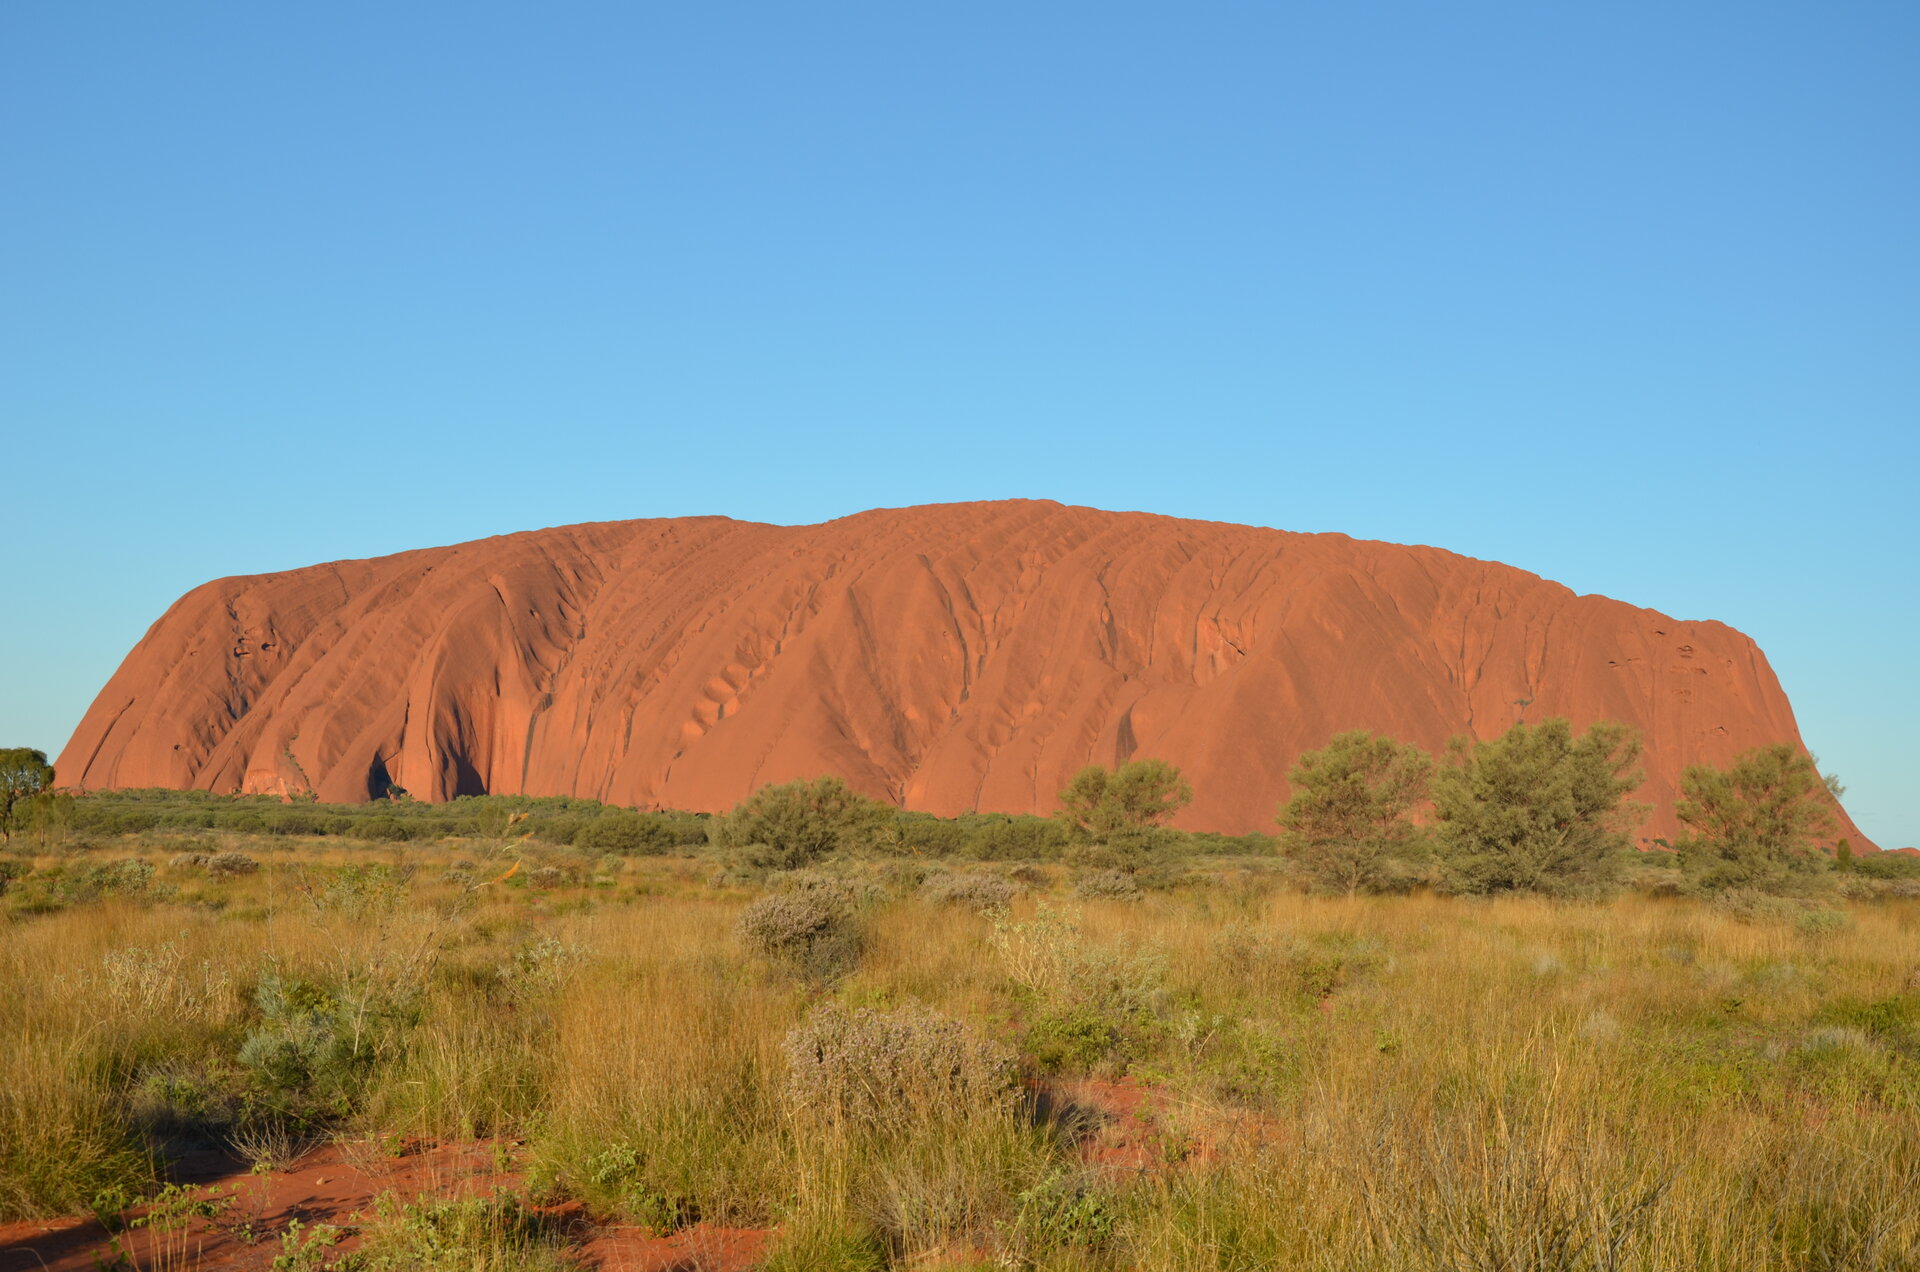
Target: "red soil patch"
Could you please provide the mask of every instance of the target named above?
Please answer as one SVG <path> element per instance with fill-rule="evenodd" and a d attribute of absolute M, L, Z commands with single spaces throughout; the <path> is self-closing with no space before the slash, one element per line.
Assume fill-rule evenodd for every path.
<path fill-rule="evenodd" d="M 288 1170 L 255 1176 L 228 1154 L 196 1153 L 177 1161 L 172 1176 L 199 1196 L 232 1198 L 214 1220 L 194 1220 L 171 1235 L 138 1228 L 118 1233 L 118 1244 L 141 1269 L 172 1266 L 211 1272 L 269 1272 L 290 1223 L 297 1221 L 307 1230 L 330 1224 L 348 1233 L 328 1254 L 345 1255 L 359 1245 L 358 1229 L 384 1193 L 406 1203 L 425 1197 L 451 1199 L 521 1189 L 525 1179 L 510 1165 L 511 1143 L 407 1144 L 391 1156 L 370 1143 L 327 1145 L 304 1154 Z M 1041 1093 L 1044 1112 L 1077 1138 L 1079 1155 L 1088 1166 L 1125 1173 L 1147 1173 L 1181 1161 L 1211 1160 L 1234 1147 L 1283 1143 L 1286 1129 L 1275 1120 L 1181 1099 L 1165 1088 L 1128 1077 L 1050 1082 Z M 569 1252 L 585 1267 L 610 1272 L 745 1272 L 760 1265 L 774 1232 L 697 1224 L 664 1237 L 627 1225 L 595 1224 L 576 1201 L 533 1209 L 569 1234 Z M 91 1218 L 68 1217 L 0 1225 L 0 1271 L 89 1272 L 112 1266 L 115 1238 Z M 951 1263 L 976 1261 L 981 1251 L 954 1252 Z"/>
<path fill-rule="evenodd" d="M 225 1154 L 193 1154 L 176 1163 L 174 1177 L 201 1196 L 233 1198 L 215 1220 L 194 1220 L 171 1234 L 135 1228 L 118 1234 L 118 1244 L 141 1268 L 173 1266 L 212 1272 L 266 1272 L 283 1249 L 281 1236 L 296 1219 L 308 1230 L 329 1224 L 349 1231 L 329 1255 L 350 1253 L 360 1241 L 354 1233 L 379 1196 L 390 1192 L 404 1202 L 426 1197 L 487 1196 L 522 1185 L 518 1172 L 499 1169 L 502 1146 L 484 1142 L 463 1144 L 412 1144 L 396 1157 L 334 1144 L 306 1153 L 286 1171 L 255 1176 Z M 769 1231 L 696 1225 L 664 1237 L 625 1225 L 595 1225 L 575 1203 L 536 1209 L 572 1234 L 571 1252 L 585 1267 L 614 1272 L 742 1272 L 758 1264 L 772 1235 Z M 0 1272 L 40 1268 L 47 1272 L 91 1272 L 112 1265 L 116 1239 L 91 1218 L 70 1217 L 0 1225 Z"/>
<path fill-rule="evenodd" d="M 739 1272 L 759 1266 L 774 1235 L 771 1230 L 727 1228 L 697 1224 L 666 1237 L 655 1237 L 631 1228 L 603 1228 L 579 1247 L 584 1263 L 607 1272 Z"/>
<path fill-rule="evenodd" d="M 1051 1084 L 1045 1096 L 1054 1114 L 1079 1127 L 1081 1159 L 1091 1166 L 1141 1173 L 1188 1160 L 1212 1161 L 1228 1146 L 1266 1146 L 1286 1139 L 1283 1126 L 1272 1119 L 1179 1099 L 1166 1089 L 1125 1076 L 1117 1080 L 1088 1079 Z"/>

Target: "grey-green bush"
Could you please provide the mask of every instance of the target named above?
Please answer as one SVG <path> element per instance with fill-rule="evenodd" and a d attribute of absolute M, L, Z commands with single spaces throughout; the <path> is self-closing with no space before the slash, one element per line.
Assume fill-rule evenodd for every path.
<path fill-rule="evenodd" d="M 1424 837 L 1411 820 L 1412 809 L 1426 798 L 1433 767 L 1431 758 L 1416 747 L 1361 730 L 1336 735 L 1326 746 L 1302 754 L 1288 777 L 1293 794 L 1276 819 L 1285 830 L 1283 848 L 1318 889 L 1348 893 L 1404 890 L 1413 875 L 1412 863 L 1425 853 Z"/>
<path fill-rule="evenodd" d="M 1630 841 L 1628 831 L 1645 811 L 1643 806 L 1625 803 L 1625 796 L 1640 784 L 1638 735 L 1625 725 L 1600 721 L 1576 739 L 1567 720 L 1555 718 L 1534 726 L 1516 725 L 1498 738 L 1477 743 L 1457 737 L 1449 745 L 1448 762 L 1433 775 L 1434 841 L 1447 890 L 1468 895 L 1528 890 L 1554 896 L 1580 897 L 1604 894 L 1616 885 Z"/>
<path fill-rule="evenodd" d="M 933 904 L 954 905 L 983 912 L 1007 908 L 1021 890 L 1013 881 L 1003 876 L 974 873 L 945 872 L 930 876 L 921 886 L 921 895 Z"/>
<path fill-rule="evenodd" d="M 1730 889 L 1787 890 L 1797 877 L 1825 871 L 1828 862 L 1816 842 L 1836 829 L 1833 813 L 1839 789 L 1836 782 L 1821 775 L 1810 757 L 1789 742 L 1746 751 L 1725 771 L 1704 765 L 1688 766 L 1680 778 L 1683 797 L 1674 812 L 1690 828 L 1677 845 L 1681 867 L 1693 888 L 1707 892 Z"/>
<path fill-rule="evenodd" d="M 762 897 L 745 908 L 737 921 L 736 931 L 744 946 L 761 956 L 814 979 L 828 980 L 850 971 L 858 959 L 862 945 L 860 925 L 848 906 L 818 892 L 778 892 Z"/>
<path fill-rule="evenodd" d="M 893 820 L 889 808 L 858 794 L 836 777 L 762 787 L 728 813 L 709 822 L 708 833 L 714 846 L 736 853 L 747 864 L 762 868 L 786 870 L 802 867 L 836 853 L 873 848 Z"/>
<path fill-rule="evenodd" d="M 913 1001 L 891 1010 L 850 1008 L 829 999 L 788 1034 L 783 1047 L 789 1070 L 788 1095 L 797 1113 L 857 1127 L 877 1127 L 918 1110 L 938 1112 L 1011 1103 L 1017 1092 L 1015 1063 L 1011 1054 L 964 1024 Z"/>
<path fill-rule="evenodd" d="M 1134 875 L 1120 869 L 1101 869 L 1084 872 L 1074 879 L 1072 889 L 1075 896 L 1084 900 L 1139 901 L 1144 894 Z"/>

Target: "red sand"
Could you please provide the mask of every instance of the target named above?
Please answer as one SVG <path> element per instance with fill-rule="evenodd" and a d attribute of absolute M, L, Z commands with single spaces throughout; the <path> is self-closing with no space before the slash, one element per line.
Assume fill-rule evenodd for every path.
<path fill-rule="evenodd" d="M 209 1272 L 265 1272 L 282 1249 L 281 1234 L 292 1219 L 311 1229 L 323 1224 L 355 1229 L 358 1213 L 372 1214 L 376 1197 L 390 1190 L 404 1201 L 423 1196 L 485 1195 L 522 1185 L 518 1173 L 499 1171 L 492 1143 L 414 1146 L 397 1159 L 328 1146 L 302 1156 L 290 1170 L 262 1176 L 250 1174 L 228 1157 L 201 1154 L 177 1164 L 176 1177 L 208 1194 L 235 1198 L 214 1221 L 196 1221 L 173 1238 L 186 1266 Z M 771 1239 L 771 1231 L 696 1225 L 662 1238 L 632 1227 L 594 1225 L 573 1204 L 541 1211 L 568 1231 L 571 1251 L 585 1266 L 611 1272 L 741 1272 L 757 1264 Z M 31 1268 L 57 1272 L 94 1272 L 112 1259 L 108 1234 L 92 1219 L 67 1218 L 0 1225 L 0 1272 Z M 121 1232 L 118 1243 L 143 1267 L 167 1266 L 152 1243 L 159 1238 L 148 1228 Z M 328 1249 L 341 1255 L 354 1249 L 359 1238 L 351 1236 Z"/>
<path fill-rule="evenodd" d="M 513 1158 L 512 1144 L 411 1144 L 398 1156 L 335 1144 L 306 1153 L 286 1171 L 256 1176 L 228 1155 L 198 1154 L 176 1163 L 174 1177 L 203 1195 L 234 1198 L 215 1221 L 193 1221 L 172 1248 L 202 1272 L 266 1272 L 282 1249 L 281 1233 L 297 1218 L 308 1230 L 331 1224 L 353 1234 L 383 1192 L 400 1198 L 486 1196 L 524 1186 L 517 1168 L 501 1169 L 501 1157 Z M 1079 1158 L 1092 1168 L 1128 1175 L 1155 1171 L 1184 1161 L 1211 1159 L 1235 1146 L 1272 1146 L 1287 1141 L 1285 1126 L 1273 1119 L 1178 1101 L 1163 1088 L 1125 1077 L 1052 1082 L 1039 1089 L 1048 1113 L 1075 1134 Z M 601 1272 L 746 1272 L 762 1260 L 776 1235 L 772 1229 L 724 1228 L 700 1223 L 664 1237 L 628 1226 L 595 1224 L 572 1202 L 538 1210 L 567 1233 L 569 1254 Z M 112 1258 L 109 1235 L 92 1219 L 67 1218 L 0 1225 L 0 1272 L 20 1267 L 59 1272 L 93 1272 Z M 149 1230 L 122 1231 L 118 1242 L 143 1267 L 162 1265 Z M 967 1263 L 985 1256 L 981 1251 L 959 1250 L 926 1266 Z M 358 1246 L 357 1234 L 328 1247 L 330 1255 L 346 1254 Z"/>

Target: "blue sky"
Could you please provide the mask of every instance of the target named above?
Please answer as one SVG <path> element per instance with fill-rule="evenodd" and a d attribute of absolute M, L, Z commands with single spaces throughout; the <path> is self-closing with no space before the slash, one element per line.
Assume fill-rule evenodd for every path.
<path fill-rule="evenodd" d="M 1791 695 L 1808 743 L 1850 786 L 1849 809 L 1886 846 L 1920 842 L 1915 475 L 1920 454 L 1919 7 L 1905 3 L 661 5 L 114 5 L 25 0 L 0 9 L 0 413 L 13 585 L 0 624 L 0 742 L 58 750 L 118 660 L 176 595 L 207 579 L 583 520 L 698 513 L 803 523 L 877 506 L 1014 495 L 1437 545 L 1756 637 Z"/>

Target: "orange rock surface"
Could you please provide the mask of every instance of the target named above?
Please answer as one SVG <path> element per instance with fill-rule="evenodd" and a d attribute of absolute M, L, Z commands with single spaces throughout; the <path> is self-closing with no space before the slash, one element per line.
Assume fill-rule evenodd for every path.
<path fill-rule="evenodd" d="M 1021 501 L 877 510 L 815 526 L 781 527 L 710 517 L 586 524 L 206 584 L 183 597 L 155 624 L 102 691 L 56 765 L 63 781 L 82 788 L 177 787 L 361 801 L 394 783 L 429 801 L 478 792 L 581 795 L 631 805 L 720 811 L 762 784 L 833 772 L 874 797 L 935 813 L 1052 811 L 1057 792 L 1080 766 L 1154 755 L 1181 767 L 1197 792 L 1180 825 L 1231 832 L 1271 829 L 1295 757 L 1343 729 L 1370 728 L 1439 751 L 1450 735 L 1497 736 L 1520 715 L 1636 724 L 1646 736 L 1646 835 L 1672 835 L 1676 776 L 1690 762 L 1724 763 L 1745 747 L 1799 738 L 1790 706 L 1758 647 L 1719 622 L 1679 620 L 1438 549 Z"/>

